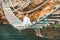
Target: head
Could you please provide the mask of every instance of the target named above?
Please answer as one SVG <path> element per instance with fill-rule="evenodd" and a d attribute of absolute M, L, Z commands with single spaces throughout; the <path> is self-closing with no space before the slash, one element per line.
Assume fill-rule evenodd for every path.
<path fill-rule="evenodd" d="M 25 16 L 28 16 L 30 14 L 26 13 L 25 12 Z"/>

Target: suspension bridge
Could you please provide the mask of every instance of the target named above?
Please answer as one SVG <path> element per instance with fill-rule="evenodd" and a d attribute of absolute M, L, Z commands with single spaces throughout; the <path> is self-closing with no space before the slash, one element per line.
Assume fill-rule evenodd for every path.
<path fill-rule="evenodd" d="M 22 25 L 22 21 L 14 15 L 14 12 L 20 9 L 21 8 L 25 8 L 26 6 L 24 5 L 29 5 L 30 1 L 28 0 L 20 7 L 16 9 L 13 11 L 11 10 L 8 0 L 2 0 L 2 7 L 5 15 L 9 23 L 15 28 L 19 30 L 21 30 L 26 29 L 21 26 Z M 38 19 L 32 22 L 32 25 L 28 26 L 28 28 L 38 28 L 36 27 L 32 27 L 33 25 L 37 25 L 36 23 L 38 23 L 40 20 L 40 25 L 39 23 L 38 25 L 40 26 L 46 26 L 46 25 L 42 23 L 44 22 L 41 22 L 41 20 L 43 20 L 44 18 L 44 21 L 46 17 L 47 17 L 51 14 L 52 14 L 57 11 L 60 7 L 54 6 L 54 10 L 53 7 L 50 12 L 47 14 L 48 13 L 44 13 L 44 15 L 43 15 Z M 26 12 L 27 13 L 33 12 L 34 11 L 38 9 L 47 3 L 49 1 L 45 1 L 42 5 L 40 5 L 36 8 L 33 10 Z M 53 21 L 49 22 L 49 21 L 46 23 L 48 26 L 50 23 L 54 23 L 54 21 L 52 22 Z M 47 19 L 49 20 L 51 19 Z M 53 20 L 53 19 L 52 18 L 52 20 Z M 26 26 L 26 28 L 27 28 L 27 27 Z"/>

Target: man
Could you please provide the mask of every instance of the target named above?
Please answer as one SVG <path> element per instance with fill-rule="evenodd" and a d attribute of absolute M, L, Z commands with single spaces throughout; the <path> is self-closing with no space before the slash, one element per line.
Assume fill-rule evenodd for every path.
<path fill-rule="evenodd" d="M 24 26 L 28 26 L 32 24 L 29 17 L 28 18 L 28 14 L 25 14 L 24 18 L 23 19 L 23 24 Z"/>

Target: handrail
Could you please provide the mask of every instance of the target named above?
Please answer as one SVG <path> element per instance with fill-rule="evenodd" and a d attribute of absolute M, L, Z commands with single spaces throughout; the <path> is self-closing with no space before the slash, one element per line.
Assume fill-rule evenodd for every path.
<path fill-rule="evenodd" d="M 41 21 L 42 20 L 49 16 L 51 14 L 52 14 L 57 11 L 60 7 L 53 6 L 57 8 L 51 10 L 51 12 L 45 14 L 38 19 L 39 20 Z M 31 23 L 35 24 L 37 23 L 37 20 L 36 20 Z M 48 18 L 48 20 L 49 20 L 49 19 Z M 38 20 L 38 22 L 39 22 L 39 21 Z"/>
<path fill-rule="evenodd" d="M 53 6 L 57 8 L 53 9 L 52 10 L 52 11 L 47 14 L 47 12 L 44 16 L 40 16 L 43 17 L 39 20 L 42 20 L 48 16 L 48 15 L 52 14 L 57 11 L 60 7 Z"/>
<path fill-rule="evenodd" d="M 60 14 L 59 12 L 56 12 L 51 15 L 57 14 Z"/>
<path fill-rule="evenodd" d="M 60 21 L 60 19 L 48 19 L 48 21 Z M 45 18 L 44 20 L 46 20 Z"/>
<path fill-rule="evenodd" d="M 24 4 L 23 2 L 23 5 L 19 6 L 17 9 L 13 8 L 16 9 L 12 12 L 15 12 L 20 9 L 23 8 L 27 7 L 29 5 L 30 1 L 31 0 L 27 0 Z"/>
<path fill-rule="evenodd" d="M 35 11 L 47 3 L 49 0 L 46 1 L 34 9 L 26 12 L 19 12 L 18 10 L 18 13 L 30 13 Z M 17 11 L 17 10 L 16 9 L 16 11 Z M 13 12 L 14 12 L 14 11 L 13 10 Z"/>
<path fill-rule="evenodd" d="M 52 17 L 58 17 L 56 18 L 60 17 L 60 16 L 49 16 Z"/>

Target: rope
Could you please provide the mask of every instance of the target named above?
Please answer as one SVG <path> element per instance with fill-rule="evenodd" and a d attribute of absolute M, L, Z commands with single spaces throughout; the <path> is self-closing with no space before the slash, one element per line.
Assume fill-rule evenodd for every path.
<path fill-rule="evenodd" d="M 47 0 L 40 5 L 34 9 L 26 12 L 19 12 L 18 10 L 18 13 L 29 13 L 33 12 L 37 10 L 48 2 L 50 0 Z M 24 8 L 24 6 L 20 7 L 23 8 Z M 17 11 L 16 9 L 15 13 Z"/>

